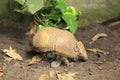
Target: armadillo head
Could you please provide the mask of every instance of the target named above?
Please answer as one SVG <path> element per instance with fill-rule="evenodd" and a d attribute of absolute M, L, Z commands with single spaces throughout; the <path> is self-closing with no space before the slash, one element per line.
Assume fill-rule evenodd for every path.
<path fill-rule="evenodd" d="M 81 58 L 86 61 L 88 58 L 85 48 L 82 42 L 78 41 L 76 45 L 77 50 L 78 54 L 78 57 Z"/>

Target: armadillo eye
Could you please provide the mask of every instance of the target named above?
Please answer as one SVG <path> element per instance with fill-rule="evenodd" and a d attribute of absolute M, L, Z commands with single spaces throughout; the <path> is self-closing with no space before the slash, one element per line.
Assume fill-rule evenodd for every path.
<path fill-rule="evenodd" d="M 82 58 L 83 58 L 81 53 L 79 53 L 79 57 Z"/>
<path fill-rule="evenodd" d="M 74 50 L 78 55 L 79 53 L 79 49 L 76 45 L 74 48 Z"/>

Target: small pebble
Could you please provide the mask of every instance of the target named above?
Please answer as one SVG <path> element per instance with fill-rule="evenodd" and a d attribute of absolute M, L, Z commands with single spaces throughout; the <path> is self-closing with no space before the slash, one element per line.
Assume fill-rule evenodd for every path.
<path fill-rule="evenodd" d="M 61 62 L 62 61 L 52 61 L 51 63 L 51 67 L 56 68 L 60 66 Z"/>

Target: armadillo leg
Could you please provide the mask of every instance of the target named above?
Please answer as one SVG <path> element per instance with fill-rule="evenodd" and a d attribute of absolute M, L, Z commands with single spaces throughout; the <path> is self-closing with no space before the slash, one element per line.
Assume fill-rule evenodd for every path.
<path fill-rule="evenodd" d="M 70 62 L 69 61 L 66 57 L 62 57 L 62 61 L 69 67 L 70 66 Z"/>
<path fill-rule="evenodd" d="M 58 55 L 57 56 L 56 61 L 63 62 L 64 62 L 65 65 L 70 66 L 69 60 L 65 57 Z"/>

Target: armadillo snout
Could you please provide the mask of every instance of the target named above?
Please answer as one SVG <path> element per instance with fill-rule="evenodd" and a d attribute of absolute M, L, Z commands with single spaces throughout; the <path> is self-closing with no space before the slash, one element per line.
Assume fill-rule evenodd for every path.
<path fill-rule="evenodd" d="M 89 60 L 88 59 L 87 57 L 79 56 L 78 59 L 85 61 Z"/>
<path fill-rule="evenodd" d="M 77 42 L 77 46 L 79 50 L 79 58 L 80 58 L 86 61 L 87 59 L 88 61 L 88 58 L 87 53 L 84 46 L 82 42 L 78 41 L 80 42 Z"/>

